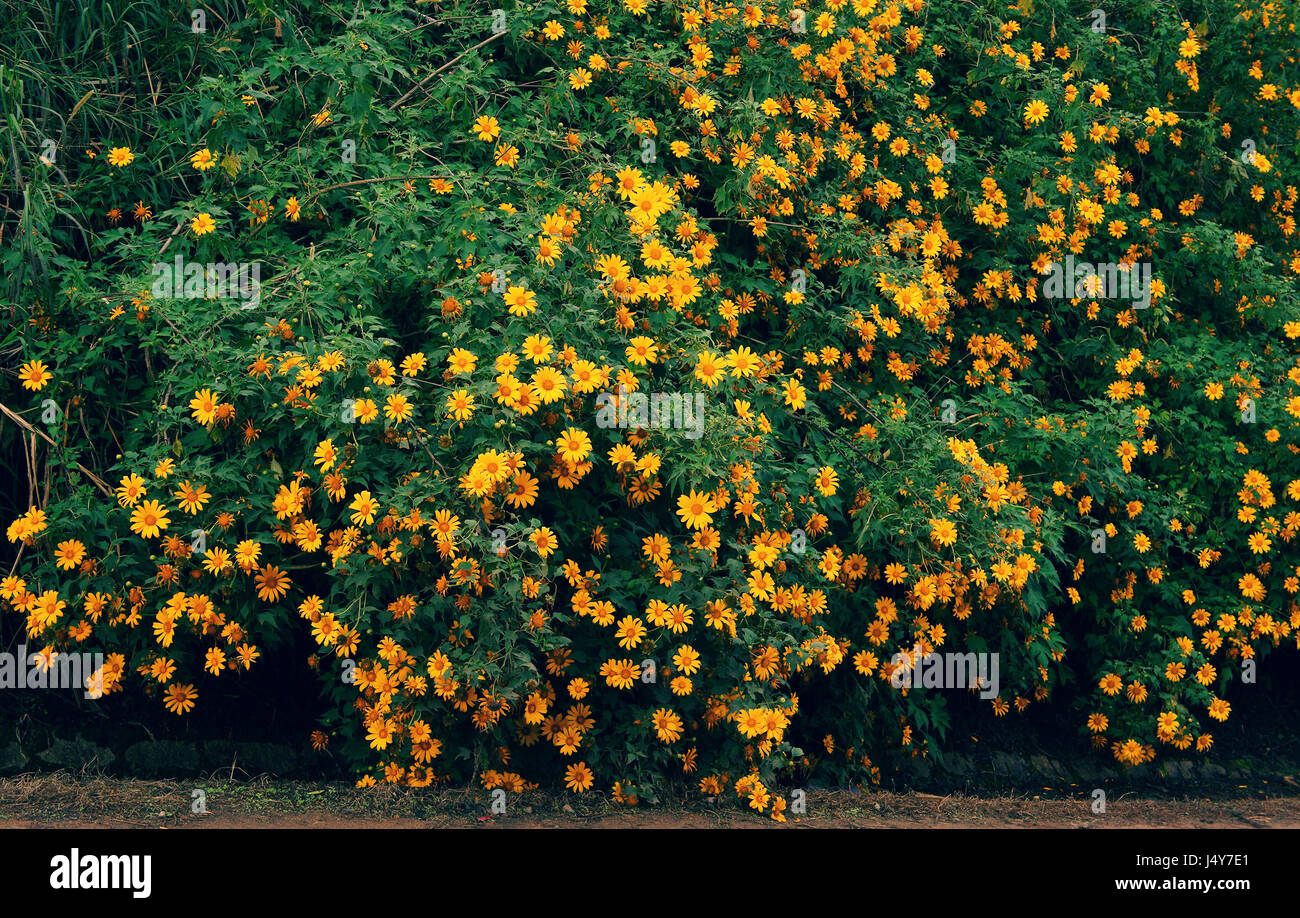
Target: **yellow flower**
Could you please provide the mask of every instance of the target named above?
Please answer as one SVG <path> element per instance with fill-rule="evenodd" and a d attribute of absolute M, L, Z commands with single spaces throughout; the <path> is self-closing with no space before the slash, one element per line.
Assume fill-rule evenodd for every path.
<path fill-rule="evenodd" d="M 495 157 L 495 163 L 499 166 L 513 169 L 520 159 L 520 152 L 516 146 L 512 145 L 508 145 L 499 148 Z"/>
<path fill-rule="evenodd" d="M 134 506 L 146 493 L 143 478 L 135 473 L 131 473 L 120 480 L 120 484 L 116 491 L 118 502 L 121 507 Z"/>
<path fill-rule="evenodd" d="M 459 389 L 450 394 L 447 398 L 447 414 L 457 421 L 465 421 L 474 415 L 474 396 L 464 389 Z"/>
<path fill-rule="evenodd" d="M 1251 534 L 1248 538 L 1248 544 L 1253 554 L 1263 554 L 1268 552 L 1271 547 L 1271 541 L 1263 532 L 1257 532 Z"/>
<path fill-rule="evenodd" d="M 510 286 L 503 295 L 504 300 L 507 305 L 510 314 L 522 318 L 536 311 L 537 307 L 535 293 L 519 286 Z"/>
<path fill-rule="evenodd" d="M 957 530 L 955 525 L 952 521 L 945 519 L 931 519 L 930 523 L 931 527 L 931 538 L 935 543 L 946 547 L 955 543 L 957 539 Z"/>
<path fill-rule="evenodd" d="M 637 617 L 629 615 L 619 621 L 615 634 L 620 646 L 626 649 L 632 649 L 639 645 L 643 639 L 646 629 L 645 624 Z"/>
<path fill-rule="evenodd" d="M 683 724 L 680 716 L 669 709 L 659 708 L 653 713 L 652 722 L 658 739 L 665 743 L 673 743 L 680 739 L 683 734 Z"/>
<path fill-rule="evenodd" d="M 115 147 L 110 149 L 108 156 L 108 162 L 113 166 L 121 168 L 128 165 L 133 162 L 134 156 L 129 147 Z"/>
<path fill-rule="evenodd" d="M 708 350 L 704 350 L 697 355 L 696 364 L 694 372 L 695 378 L 702 382 L 710 388 L 714 388 L 723 376 L 725 369 L 725 361 L 717 354 Z"/>
<path fill-rule="evenodd" d="M 634 683 L 641 675 L 640 668 L 628 659 L 619 660 L 611 658 L 600 666 L 600 675 L 604 677 L 609 686 L 622 690 L 630 689 Z"/>
<path fill-rule="evenodd" d="M 349 506 L 354 512 L 351 516 L 351 521 L 357 525 L 373 523 L 374 516 L 379 508 L 378 501 L 374 500 L 368 490 L 363 490 L 356 495 Z"/>
<path fill-rule="evenodd" d="M 579 762 L 566 767 L 565 778 L 565 787 L 574 793 L 581 793 L 590 789 L 594 782 L 594 775 L 585 762 Z"/>
<path fill-rule="evenodd" d="M 552 347 L 550 339 L 545 336 L 535 334 L 528 337 L 525 341 L 522 349 L 525 356 L 536 364 L 545 363 L 550 357 L 552 353 Z"/>
<path fill-rule="evenodd" d="M 558 540 L 552 531 L 547 527 L 540 527 L 529 536 L 536 550 L 541 557 L 545 558 L 554 551 L 558 544 Z"/>
<path fill-rule="evenodd" d="M 387 398 L 384 410 L 385 415 L 392 423 L 399 423 L 407 420 L 412 416 L 414 407 L 404 394 L 398 393 Z"/>
<path fill-rule="evenodd" d="M 806 390 L 797 380 L 789 379 L 784 384 L 785 404 L 795 410 L 800 410 L 806 405 Z"/>
<path fill-rule="evenodd" d="M 367 424 L 374 420 L 379 414 L 379 409 L 373 400 L 365 398 L 355 400 L 354 407 L 354 412 L 357 421 L 363 424 Z"/>
<path fill-rule="evenodd" d="M 673 666 L 685 676 L 691 676 L 700 669 L 700 654 L 690 645 L 683 645 L 672 657 Z"/>
<path fill-rule="evenodd" d="M 205 212 L 196 216 L 191 222 L 191 228 L 196 236 L 200 236 L 211 233 L 215 230 L 216 225 L 214 220 L 209 213 Z"/>
<path fill-rule="evenodd" d="M 692 488 L 688 494 L 679 496 L 677 514 L 689 528 L 698 530 L 712 522 L 712 515 L 718 509 L 711 495 L 698 493 Z"/>
<path fill-rule="evenodd" d="M 491 142 L 497 138 L 500 134 L 500 128 L 499 123 L 495 117 L 489 116 L 482 116 L 477 119 L 472 127 L 470 132 L 476 135 L 479 140 L 485 142 Z"/>
<path fill-rule="evenodd" d="M 186 713 L 196 705 L 197 693 L 192 684 L 172 684 L 168 689 L 164 704 L 166 709 L 178 715 Z"/>
<path fill-rule="evenodd" d="M 43 361 L 39 360 L 32 360 L 22 366 L 19 371 L 19 376 L 22 381 L 23 388 L 33 391 L 37 391 L 44 387 L 48 381 L 52 379 L 52 375 Z"/>
<path fill-rule="evenodd" d="M 178 500 L 182 510 L 192 515 L 197 514 L 212 497 L 204 485 L 194 485 L 188 480 L 181 483 L 178 490 L 173 493 Z"/>
<path fill-rule="evenodd" d="M 592 444 L 589 436 L 586 432 L 579 429 L 570 427 L 563 431 L 557 440 L 557 446 L 560 456 L 566 461 L 573 463 L 579 463 L 586 459 L 592 450 Z"/>
<path fill-rule="evenodd" d="M 658 357 L 657 345 L 654 339 L 644 336 L 638 336 L 631 339 L 630 343 L 625 349 L 625 356 L 630 363 L 641 366 L 655 363 Z"/>
<path fill-rule="evenodd" d="M 196 392 L 195 396 L 190 401 L 189 405 L 192 410 L 193 419 L 206 426 L 212 424 L 215 419 L 218 408 L 218 401 L 216 397 L 210 390 L 205 388 Z"/>
<path fill-rule="evenodd" d="M 288 575 L 275 566 L 267 564 L 254 578 L 258 597 L 264 601 L 269 602 L 278 601 L 286 594 L 291 584 L 291 580 Z"/>
<path fill-rule="evenodd" d="M 132 512 L 130 529 L 142 538 L 151 538 L 159 535 L 161 531 L 166 529 L 169 523 L 165 507 L 155 500 L 147 500 Z"/>
<path fill-rule="evenodd" d="M 458 375 L 469 374 L 473 372 L 477 362 L 477 358 L 473 353 L 461 348 L 455 348 L 448 358 L 448 363 L 453 374 Z"/>
<path fill-rule="evenodd" d="M 548 366 L 539 369 L 531 378 L 532 390 L 543 404 L 550 404 L 563 398 L 567 388 L 567 382 L 563 373 L 554 367 Z"/>
<path fill-rule="evenodd" d="M 56 564 L 59 569 L 70 570 L 76 567 L 80 564 L 86 553 L 84 544 L 77 540 L 60 542 L 55 553 Z"/>

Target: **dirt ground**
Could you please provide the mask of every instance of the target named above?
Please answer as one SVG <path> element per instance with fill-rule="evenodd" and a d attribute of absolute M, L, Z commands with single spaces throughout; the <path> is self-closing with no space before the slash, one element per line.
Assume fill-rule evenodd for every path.
<path fill-rule="evenodd" d="M 1300 796 L 1277 795 L 1274 790 L 1241 788 L 1236 796 L 1159 798 L 1116 792 L 1108 799 L 1105 814 L 1094 814 L 1085 792 L 978 797 L 919 793 L 808 791 L 805 815 L 790 814 L 784 826 L 746 810 L 733 800 L 681 800 L 634 808 L 618 805 L 599 795 L 569 796 L 535 792 L 509 798 L 506 815 L 491 815 L 488 794 L 475 788 L 412 791 L 385 787 L 357 790 L 348 785 L 265 779 L 244 782 L 146 781 L 59 774 L 0 779 L 0 828 L 748 828 L 1158 828 L 1300 828 Z M 193 812 L 201 801 L 205 812 Z"/>

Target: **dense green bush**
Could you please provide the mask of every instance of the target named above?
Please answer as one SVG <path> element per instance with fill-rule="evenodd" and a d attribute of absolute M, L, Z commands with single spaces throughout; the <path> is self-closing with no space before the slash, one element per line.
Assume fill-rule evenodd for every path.
<path fill-rule="evenodd" d="M 201 704 L 212 680 L 239 680 L 266 650 L 311 633 L 325 711 L 313 745 L 338 749 L 372 782 L 474 778 L 515 791 L 542 780 L 649 801 L 674 773 L 782 818 L 771 784 L 811 768 L 833 780 L 872 780 L 886 759 L 941 753 L 954 711 L 970 722 L 1022 712 L 1076 680 L 1089 706 L 1059 713 L 1121 763 L 1149 761 L 1159 744 L 1208 750 L 1234 682 L 1296 636 L 1300 470 L 1295 151 L 1300 128 L 1294 5 L 1209 2 L 1187 23 L 1167 4 L 1140 0 L 1097 16 L 1062 2 L 758 5 L 397 3 L 361 1 L 353 12 L 321 3 L 206 7 L 202 24 L 183 5 L 5 4 L 2 98 L 8 129 L 3 265 L 12 300 L 3 391 L 18 560 L 2 591 L 36 648 L 108 652 L 99 680 L 110 715 L 121 691 L 143 692 L 179 714 Z M 994 654 L 996 684 L 963 692 L 898 685 L 919 652 Z M 247 271 L 243 288 L 176 284 L 190 265 Z M 635 414 L 658 394 L 677 399 L 675 423 Z M 1081 264 L 1095 265 L 1099 283 L 1075 285 Z"/>

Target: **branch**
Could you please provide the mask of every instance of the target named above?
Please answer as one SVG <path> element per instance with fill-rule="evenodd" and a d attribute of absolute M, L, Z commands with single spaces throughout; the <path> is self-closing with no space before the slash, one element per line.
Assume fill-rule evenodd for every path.
<path fill-rule="evenodd" d="M 0 402 L 0 412 L 34 435 L 38 435 L 52 446 L 59 446 L 56 442 L 43 432 L 37 429 L 5 405 Z M 112 498 L 114 493 L 101 478 L 80 463 L 76 462 L 77 468 L 85 474 L 98 488 L 106 496 Z"/>
<path fill-rule="evenodd" d="M 395 109 L 401 106 L 409 97 L 422 88 L 432 79 L 459 61 L 468 53 L 484 46 L 509 33 L 508 31 L 494 34 L 483 41 L 469 48 L 431 73 L 409 90 L 391 106 Z"/>
<path fill-rule="evenodd" d="M 186 222 L 183 216 L 178 222 L 175 228 L 159 250 L 159 258 L 167 249 L 176 236 L 180 233 Z"/>
<path fill-rule="evenodd" d="M 343 188 L 380 182 L 397 181 L 430 180 L 444 176 L 431 175 L 417 175 L 389 176 L 355 180 L 328 186 L 310 194 L 304 199 L 304 203 L 311 202 L 327 192 Z"/>

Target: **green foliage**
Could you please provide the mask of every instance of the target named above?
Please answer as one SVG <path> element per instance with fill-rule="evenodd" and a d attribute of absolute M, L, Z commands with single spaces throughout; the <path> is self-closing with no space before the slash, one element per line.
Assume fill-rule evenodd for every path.
<path fill-rule="evenodd" d="M 589 773 L 624 800 L 654 800 L 672 774 L 715 794 L 728 785 L 779 819 L 765 784 L 815 770 L 833 780 L 879 780 L 881 763 L 941 751 L 949 734 L 1048 703 L 1128 765 L 1153 757 L 1156 742 L 1207 750 L 1242 666 L 1296 640 L 1300 477 L 1295 146 L 1300 131 L 1292 11 L 1213 1 L 1190 23 L 1159 2 L 1132 3 L 1098 30 L 1062 1 L 997 5 L 837 2 L 815 8 L 565 3 L 495 9 L 478 2 L 206 5 L 206 32 L 178 4 L 43 3 L 3 4 L 0 103 L 6 125 L 2 267 L 14 317 L 2 343 L 10 539 L 21 555 L 3 592 L 32 645 L 109 651 L 108 709 L 132 683 L 179 713 L 268 656 L 314 642 L 322 707 L 319 736 L 373 781 L 476 779 L 517 790 L 538 779 L 585 789 Z M 893 684 L 914 649 L 997 655 L 997 696 Z M 610 427 L 600 412 L 620 390 L 706 397 L 703 425 Z M 1044 275 L 1067 258 L 1151 274 L 1145 302 L 1106 294 L 1051 297 Z M 258 282 L 237 292 L 159 288 L 159 266 L 256 265 Z M 169 516 L 157 533 L 140 514 L 155 499 Z"/>

